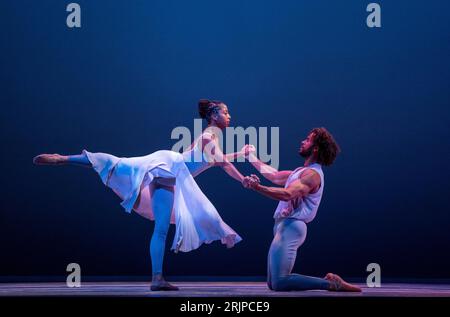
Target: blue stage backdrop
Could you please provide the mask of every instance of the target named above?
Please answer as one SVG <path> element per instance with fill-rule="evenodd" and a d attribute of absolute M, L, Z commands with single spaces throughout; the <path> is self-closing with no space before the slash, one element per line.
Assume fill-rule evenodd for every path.
<path fill-rule="evenodd" d="M 232 117 L 232 126 L 280 127 L 280 169 L 293 169 L 303 163 L 297 152 L 300 142 L 312 127 L 325 126 L 332 132 L 343 150 L 333 166 L 325 169 L 326 182 L 323 200 L 316 218 L 308 227 L 308 236 L 298 255 L 295 272 L 321 276 L 330 271 L 349 277 L 365 277 L 368 263 L 380 263 L 383 278 L 449 278 L 450 206 L 449 180 L 450 88 L 450 1 L 377 1 L 382 7 L 382 28 L 368 28 L 366 22 L 368 1 L 237 1 L 166 1 L 97 1 L 77 0 L 81 8 L 81 28 L 68 28 L 66 22 L 68 1 L 36 1 L 8 0 L 1 3 L 1 145 L 1 276 L 65 276 L 67 263 L 80 263 L 83 275 L 112 275 L 137 276 L 150 275 L 149 245 L 153 224 L 137 215 L 124 213 L 117 195 L 103 185 L 94 171 L 78 167 L 35 167 L 31 158 L 40 153 L 78 153 L 83 149 L 125 156 L 137 156 L 172 147 L 171 131 L 178 126 L 194 127 L 194 118 L 198 118 L 197 101 L 201 98 L 221 99 L 227 103 Z M 213 168 L 195 179 L 227 223 L 243 236 L 243 242 L 228 250 L 217 242 L 186 254 L 166 253 L 165 268 L 166 275 L 263 276 L 266 270 L 266 257 L 271 240 L 275 202 L 242 187 L 219 168 Z M 247 162 L 235 165 L 244 175 L 255 172 Z M 172 243 L 173 231 L 171 227 L 167 247 Z"/>

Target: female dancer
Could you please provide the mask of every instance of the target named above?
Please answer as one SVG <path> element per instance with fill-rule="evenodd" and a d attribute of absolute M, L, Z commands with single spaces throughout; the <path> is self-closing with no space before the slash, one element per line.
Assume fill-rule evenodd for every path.
<path fill-rule="evenodd" d="M 199 103 L 199 112 L 201 117 L 207 120 L 208 126 L 184 153 L 163 150 L 141 157 L 121 158 L 105 153 L 92 153 L 84 150 L 78 155 L 42 154 L 35 157 L 33 163 L 40 165 L 60 165 L 71 164 L 92 167 L 99 175 L 104 184 L 112 189 L 122 200 L 121 204 L 128 213 L 133 210 L 143 217 L 156 221 L 150 244 L 150 251 L 152 266 L 152 283 L 151 290 L 179 290 L 176 286 L 172 285 L 164 280 L 162 271 L 166 237 L 170 223 L 176 223 L 176 231 L 171 250 L 187 252 L 196 249 L 203 243 L 210 243 L 215 240 L 219 240 L 229 248 L 243 239 L 224 222 L 213 205 L 202 192 L 193 178 L 210 167 L 220 165 L 229 176 L 242 183 L 244 177 L 228 160 L 247 154 L 245 150 L 227 155 L 223 154 L 219 146 L 217 132 L 227 127 L 232 119 L 224 102 L 201 99 Z"/>

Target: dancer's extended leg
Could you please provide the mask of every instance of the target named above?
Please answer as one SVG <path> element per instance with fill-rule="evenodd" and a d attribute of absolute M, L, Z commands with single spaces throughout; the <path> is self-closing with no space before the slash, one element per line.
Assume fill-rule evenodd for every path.
<path fill-rule="evenodd" d="M 74 165 L 79 165 L 87 167 L 92 167 L 92 166 L 86 154 L 82 153 L 77 155 L 71 155 L 49 154 L 41 154 L 37 156 L 33 159 L 33 163 L 39 165 L 65 165 L 69 164 Z"/>

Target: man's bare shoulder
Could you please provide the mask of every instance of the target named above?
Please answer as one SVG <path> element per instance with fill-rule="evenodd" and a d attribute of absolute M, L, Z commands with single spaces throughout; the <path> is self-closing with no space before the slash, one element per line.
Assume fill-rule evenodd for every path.
<path fill-rule="evenodd" d="M 310 188 L 312 193 L 317 191 L 319 189 L 321 182 L 321 178 L 318 172 L 311 168 L 307 168 L 299 177 L 300 182 L 305 185 L 306 185 Z"/>

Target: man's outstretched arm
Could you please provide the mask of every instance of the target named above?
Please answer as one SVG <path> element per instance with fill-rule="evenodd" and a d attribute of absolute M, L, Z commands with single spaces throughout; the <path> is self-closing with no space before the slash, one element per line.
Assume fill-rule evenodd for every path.
<path fill-rule="evenodd" d="M 301 176 L 300 178 L 292 182 L 287 188 L 269 187 L 260 185 L 258 181 L 249 181 L 248 187 L 272 199 L 282 201 L 288 201 L 293 199 L 302 198 L 310 193 L 315 191 L 320 185 L 320 177 L 316 171 L 310 170 L 306 170 Z"/>
<path fill-rule="evenodd" d="M 289 175 L 293 172 L 288 170 L 284 171 L 279 171 L 269 165 L 264 163 L 258 159 L 254 153 L 250 153 L 248 157 L 249 162 L 267 179 L 273 183 L 279 185 L 284 186 L 289 176 Z"/>

